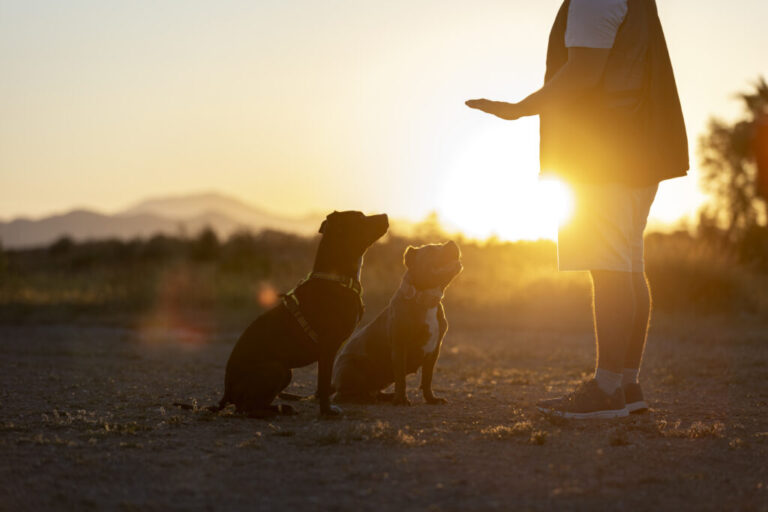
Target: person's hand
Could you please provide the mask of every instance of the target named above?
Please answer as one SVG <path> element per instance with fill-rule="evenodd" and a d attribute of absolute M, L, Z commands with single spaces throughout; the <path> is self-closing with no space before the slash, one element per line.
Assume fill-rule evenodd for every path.
<path fill-rule="evenodd" d="M 523 114 L 519 108 L 518 104 L 494 101 L 485 99 L 473 99 L 465 102 L 466 105 L 471 108 L 480 110 L 498 117 L 505 120 L 515 120 L 523 116 Z"/>

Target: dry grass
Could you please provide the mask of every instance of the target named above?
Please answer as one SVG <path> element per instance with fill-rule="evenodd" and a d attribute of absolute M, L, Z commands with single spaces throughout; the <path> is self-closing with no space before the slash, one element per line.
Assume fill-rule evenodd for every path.
<path fill-rule="evenodd" d="M 725 436 L 726 425 L 721 421 L 709 422 L 695 421 L 686 427 L 682 426 L 682 420 L 677 420 L 672 422 L 662 419 L 657 422 L 657 427 L 661 436 L 665 437 L 689 439 L 697 439 L 710 437 L 715 438 L 721 438 Z"/>
<path fill-rule="evenodd" d="M 309 269 L 317 241 L 284 235 L 254 236 L 248 244 L 229 242 L 201 260 L 193 240 L 167 239 L 159 249 L 153 240 L 133 245 L 107 242 L 74 245 L 63 252 L 54 250 L 14 251 L 6 253 L 8 266 L 0 281 L 0 320 L 50 322 L 82 318 L 137 323 L 144 329 L 185 331 L 191 336 L 204 335 L 211 325 L 239 325 L 264 306 L 264 290 L 283 291 L 293 286 Z M 500 322 L 519 327 L 551 326 L 553 317 L 561 329 L 583 328 L 588 322 L 590 282 L 584 273 L 556 273 L 556 247 L 552 242 L 480 243 L 460 240 L 465 270 L 451 288 L 447 301 L 448 307 L 473 314 L 479 323 Z M 738 263 L 720 248 L 685 234 L 664 235 L 654 234 L 647 238 L 647 266 L 658 312 L 665 314 L 729 315 L 736 313 L 756 318 L 768 318 L 768 274 Z M 391 236 L 369 250 L 363 276 L 367 302 L 374 311 L 384 305 L 396 287 L 403 272 L 402 252 L 408 244 L 435 240 L 414 240 Z"/>

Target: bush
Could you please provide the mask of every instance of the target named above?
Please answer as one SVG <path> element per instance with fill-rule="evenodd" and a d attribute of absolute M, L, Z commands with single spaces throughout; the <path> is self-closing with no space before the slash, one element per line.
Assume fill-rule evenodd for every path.
<path fill-rule="evenodd" d="M 157 235 L 148 240 L 111 240 L 77 243 L 64 237 L 46 250 L 23 250 L 0 254 L 0 266 L 13 265 L 13 279 L 0 279 L 0 299 L 17 310 L 41 310 L 39 306 L 88 308 L 92 311 L 149 312 L 162 307 L 176 315 L 205 311 L 208 317 L 222 314 L 251 316 L 267 303 L 259 297 L 287 291 L 311 269 L 319 237 L 308 238 L 270 231 L 257 234 L 239 232 L 222 242 L 208 229 L 193 239 Z M 483 243 L 460 241 L 464 269 L 446 293 L 446 305 L 452 319 L 481 324 L 499 324 L 508 327 L 560 329 L 590 329 L 590 281 L 586 273 L 557 273 L 556 245 L 552 242 Z M 768 316 L 768 275 L 762 267 L 744 263 L 736 250 L 724 250 L 718 242 L 684 233 L 648 235 L 646 243 L 647 267 L 657 312 L 675 314 Z M 405 272 L 401 256 L 409 244 L 418 245 L 426 241 L 390 235 L 370 249 L 366 256 L 363 278 L 367 310 L 373 313 L 386 305 Z M 766 243 L 766 234 L 756 232 L 752 248 Z"/>
<path fill-rule="evenodd" d="M 220 250 L 220 246 L 218 238 L 215 232 L 209 227 L 201 231 L 197 238 L 191 242 L 190 254 L 193 260 L 202 261 L 213 261 L 218 258 Z"/>
<path fill-rule="evenodd" d="M 172 260 L 182 259 L 185 253 L 185 243 L 183 240 L 160 234 L 152 237 L 145 243 L 141 249 L 141 257 L 146 261 L 160 263 L 166 263 Z"/>
<path fill-rule="evenodd" d="M 249 274 L 264 277 L 269 275 L 271 270 L 271 260 L 268 254 L 262 249 L 260 249 L 257 239 L 249 232 L 239 232 L 232 235 L 228 241 L 222 246 L 220 254 L 220 268 L 225 272 L 237 274 Z"/>
<path fill-rule="evenodd" d="M 57 257 L 66 255 L 70 253 L 74 247 L 75 243 L 71 237 L 67 236 L 63 236 L 57 240 L 57 241 L 50 245 L 48 250 L 51 255 Z"/>

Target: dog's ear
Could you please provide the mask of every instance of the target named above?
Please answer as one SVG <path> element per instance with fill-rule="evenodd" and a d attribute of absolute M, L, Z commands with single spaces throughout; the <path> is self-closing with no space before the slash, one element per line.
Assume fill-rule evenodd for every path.
<path fill-rule="evenodd" d="M 326 230 L 328 220 L 336 216 L 338 216 L 339 212 L 335 210 L 331 213 L 331 214 L 327 215 L 325 220 L 322 223 L 319 229 L 319 234 L 324 234 Z"/>
<path fill-rule="evenodd" d="M 405 251 L 404 254 L 403 258 L 403 262 L 406 268 L 410 268 L 414 258 L 416 249 L 415 247 L 409 245 Z"/>
<path fill-rule="evenodd" d="M 459 247 L 453 240 L 449 240 L 449 241 L 443 243 L 442 245 L 447 248 L 448 248 L 454 252 L 456 257 L 459 258 L 461 257 L 461 251 Z"/>

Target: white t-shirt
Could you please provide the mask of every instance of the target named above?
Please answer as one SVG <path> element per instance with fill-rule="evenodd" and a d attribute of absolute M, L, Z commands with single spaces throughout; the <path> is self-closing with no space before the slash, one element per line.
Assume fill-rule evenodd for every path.
<path fill-rule="evenodd" d="M 627 13 L 627 0 L 571 0 L 569 9 L 565 41 L 566 47 L 578 47 L 612 49 L 617 32 Z"/>

